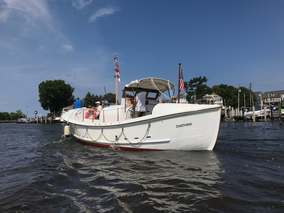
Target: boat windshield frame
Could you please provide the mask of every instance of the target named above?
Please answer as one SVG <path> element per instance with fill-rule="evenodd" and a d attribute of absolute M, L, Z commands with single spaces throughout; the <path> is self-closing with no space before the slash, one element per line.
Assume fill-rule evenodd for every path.
<path fill-rule="evenodd" d="M 157 100 L 161 94 L 160 91 L 152 89 L 148 89 L 133 87 L 125 87 L 123 91 L 122 97 L 124 98 L 131 97 L 135 97 L 138 93 L 142 92 L 146 92 L 147 94 L 146 98 L 148 99 Z M 154 93 L 156 94 L 155 97 L 151 97 L 150 98 L 149 93 Z M 134 95 L 129 95 L 125 94 L 128 92 L 132 92 L 133 94 Z"/>

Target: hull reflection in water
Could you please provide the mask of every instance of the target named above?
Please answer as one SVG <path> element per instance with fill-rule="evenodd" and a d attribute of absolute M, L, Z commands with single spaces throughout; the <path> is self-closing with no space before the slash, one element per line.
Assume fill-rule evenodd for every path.
<path fill-rule="evenodd" d="M 64 156 L 64 162 L 72 170 L 76 170 L 80 179 L 81 184 L 87 184 L 91 188 L 80 188 L 80 195 L 94 201 L 92 207 L 87 203 L 82 204 L 86 209 L 91 208 L 95 208 L 95 210 L 124 211 L 142 212 L 145 211 L 164 211 L 179 212 L 193 210 L 203 201 L 220 197 L 220 193 L 218 189 L 218 185 L 221 181 L 222 171 L 220 167 L 220 163 L 215 153 L 209 152 L 184 152 L 170 151 L 150 153 L 151 152 L 135 153 L 115 152 L 103 149 L 98 149 L 94 152 L 94 148 L 86 147 L 89 151 L 94 153 L 93 157 L 80 155 L 74 156 Z M 101 156 L 102 152 L 107 153 L 107 155 Z M 109 154 L 112 160 L 107 160 Z"/>

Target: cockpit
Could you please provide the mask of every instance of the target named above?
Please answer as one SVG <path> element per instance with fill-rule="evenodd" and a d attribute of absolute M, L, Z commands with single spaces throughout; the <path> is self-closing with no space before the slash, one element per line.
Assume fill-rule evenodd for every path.
<path fill-rule="evenodd" d="M 159 103 L 166 101 L 170 101 L 170 97 L 174 92 L 174 85 L 170 81 L 162 79 L 156 78 L 144 78 L 146 79 L 137 80 L 133 81 L 126 85 L 123 91 L 122 100 L 126 101 L 124 104 L 127 118 L 141 117 L 142 116 L 151 114 L 154 107 Z"/>

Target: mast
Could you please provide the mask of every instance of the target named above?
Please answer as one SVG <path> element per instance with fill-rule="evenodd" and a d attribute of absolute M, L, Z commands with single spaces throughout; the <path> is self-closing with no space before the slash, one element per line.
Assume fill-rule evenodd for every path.
<path fill-rule="evenodd" d="M 104 88 L 104 95 L 106 95 L 107 91 L 105 85 Z"/>
<path fill-rule="evenodd" d="M 243 100 L 244 104 L 244 108 L 246 108 L 246 99 L 245 92 L 244 92 L 243 96 L 244 102 Z"/>
<path fill-rule="evenodd" d="M 120 69 L 118 56 L 115 56 L 113 59 L 114 67 L 114 71 L 115 87 L 115 95 L 116 97 L 115 100 L 117 106 L 119 103 L 119 92 L 120 88 L 119 90 L 120 86 Z"/>
<path fill-rule="evenodd" d="M 238 91 L 238 117 L 240 114 L 240 96 L 241 90 L 239 86 Z"/>
<path fill-rule="evenodd" d="M 250 83 L 250 104 L 252 108 L 253 113 L 252 118 L 253 122 L 257 121 L 256 120 L 255 111 L 254 99 L 252 93 L 252 83 Z"/>
<path fill-rule="evenodd" d="M 249 86 L 250 94 L 249 98 L 250 96 L 249 100 L 250 98 L 250 109 L 252 109 L 252 93 L 251 95 L 252 89 L 252 85 L 250 82 Z"/>

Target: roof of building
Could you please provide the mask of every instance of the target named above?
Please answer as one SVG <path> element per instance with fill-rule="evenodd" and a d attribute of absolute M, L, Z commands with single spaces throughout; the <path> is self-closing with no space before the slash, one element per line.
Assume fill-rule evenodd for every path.
<path fill-rule="evenodd" d="M 281 97 L 279 96 L 284 95 L 284 90 L 277 90 L 275 91 L 268 91 L 263 93 L 263 96 L 266 97 Z"/>

